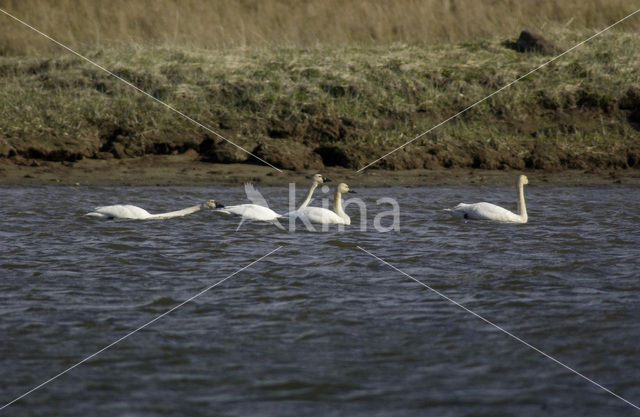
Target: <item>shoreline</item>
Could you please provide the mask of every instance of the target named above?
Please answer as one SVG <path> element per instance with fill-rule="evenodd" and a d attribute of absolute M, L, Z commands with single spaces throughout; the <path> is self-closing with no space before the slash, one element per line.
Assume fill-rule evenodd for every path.
<path fill-rule="evenodd" d="M 194 151 L 177 155 L 149 155 L 137 158 L 103 160 L 86 158 L 73 163 L 29 160 L 0 159 L 0 186 L 86 185 L 91 186 L 183 186 L 236 185 L 248 182 L 265 186 L 282 186 L 291 182 L 305 183 L 312 174 L 319 172 L 337 182 L 346 182 L 355 187 L 413 186 L 434 185 L 511 185 L 519 173 L 527 174 L 533 184 L 580 186 L 584 185 L 629 186 L 640 187 L 640 169 L 566 170 L 490 170 L 466 168 L 397 170 L 393 171 L 371 168 L 361 173 L 351 169 L 336 167 L 279 172 L 267 166 L 250 164 L 226 164 L 202 162 Z"/>
<path fill-rule="evenodd" d="M 115 78 L 63 53 L 48 57 L 0 56 L 0 100 L 9 104 L 0 111 L 0 157 L 19 164 L 47 166 L 51 180 L 97 183 L 107 180 L 66 173 L 45 161 L 58 162 L 90 171 L 100 166 L 122 178 L 113 183 L 168 181 L 164 176 L 129 167 L 130 160 L 148 155 L 177 157 L 188 152 L 210 163 L 248 165 L 233 172 L 215 168 L 222 178 L 215 182 L 237 182 L 264 173 L 247 168 L 258 158 L 290 172 L 305 172 L 338 166 L 355 171 L 383 154 L 388 154 L 375 166 L 393 173 L 382 177 L 412 176 L 395 172 L 420 170 L 432 181 L 446 181 L 431 172 L 474 169 L 503 171 L 540 170 L 548 172 L 640 169 L 640 86 L 634 74 L 640 73 L 640 40 L 631 32 L 621 32 L 584 47 L 581 54 L 546 67 L 544 76 L 528 77 L 527 82 L 493 96 L 499 87 L 548 60 L 548 54 L 515 51 L 496 38 L 438 45 L 414 44 L 374 45 L 348 48 L 326 45 L 303 51 L 290 47 L 271 49 L 230 49 L 209 51 L 175 48 L 125 46 L 100 48 L 86 52 L 137 85 L 222 136 L 231 139 L 231 143 L 154 103 Z M 199 169 L 196 165 L 176 172 L 173 181 L 190 183 L 206 181 L 208 166 Z M 550 33 L 555 45 L 571 45 L 587 34 L 566 30 Z M 457 112 L 484 96 L 493 98 L 463 114 Z M 121 165 L 133 175 L 123 177 L 110 167 Z M 454 114 L 460 114 L 443 128 L 432 130 Z M 599 56 L 615 56 L 615 68 Z M 47 177 L 47 173 L 34 169 L 31 177 Z M 132 181 L 136 171 L 150 179 Z M 393 183 L 417 181 L 398 178 Z"/>

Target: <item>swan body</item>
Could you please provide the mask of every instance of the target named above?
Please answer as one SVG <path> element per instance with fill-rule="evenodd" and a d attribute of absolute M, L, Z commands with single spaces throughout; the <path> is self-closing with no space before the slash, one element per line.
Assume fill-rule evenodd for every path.
<path fill-rule="evenodd" d="M 467 219 L 480 220 L 490 220 L 502 222 L 519 223 L 523 223 L 521 216 L 494 204 L 483 202 L 471 204 L 460 203 L 452 209 L 447 209 L 453 216 Z"/>
<path fill-rule="evenodd" d="M 240 204 L 242 205 L 226 206 L 215 210 L 223 213 L 237 215 L 249 220 L 264 221 L 268 222 L 273 221 L 283 216 L 270 209 L 270 208 L 255 204 Z"/>
<path fill-rule="evenodd" d="M 453 216 L 467 219 L 480 220 L 489 220 L 508 223 L 526 223 L 528 219 L 524 197 L 524 185 L 528 184 L 528 178 L 524 175 L 520 175 L 517 182 L 518 200 L 518 206 L 517 214 L 491 203 L 484 202 L 469 204 L 461 203 L 450 209 L 444 209 Z"/>
<path fill-rule="evenodd" d="M 242 219 L 240 226 L 244 220 L 250 220 L 274 223 L 279 228 L 284 229 L 277 219 L 291 215 L 288 213 L 284 216 L 279 214 L 268 207 L 268 204 L 260 192 L 255 189 L 252 184 L 247 183 L 244 187 L 247 197 L 251 202 L 251 204 L 245 204 L 229 206 L 219 206 L 216 211 L 241 217 Z M 315 189 L 320 184 L 331 181 L 320 174 L 315 174 L 312 179 L 312 183 L 309 191 L 301 207 L 306 207 L 309 203 Z"/>
<path fill-rule="evenodd" d="M 140 207 L 132 205 L 113 205 L 96 207 L 93 212 L 87 213 L 86 216 L 95 218 L 108 219 L 150 220 L 160 220 L 183 216 L 194 213 L 203 209 L 208 208 L 213 209 L 220 206 L 215 200 L 209 200 L 202 204 L 189 207 L 180 210 L 169 212 L 156 214 L 152 214 Z"/>
<path fill-rule="evenodd" d="M 299 211 L 295 212 L 300 219 L 307 219 L 310 223 L 321 224 L 350 224 L 350 219 L 346 220 L 338 215 L 333 211 L 325 208 L 317 207 L 306 207 Z"/>
<path fill-rule="evenodd" d="M 238 226 L 238 230 L 245 220 L 250 220 L 266 222 L 270 222 L 274 224 L 279 228 L 284 229 L 277 219 L 284 217 L 268 207 L 268 204 L 260 192 L 255 189 L 252 184 L 246 183 L 244 186 L 247 197 L 253 203 L 249 204 L 245 204 L 229 206 L 219 205 L 215 211 L 235 215 L 241 217 L 241 221 Z"/>
<path fill-rule="evenodd" d="M 337 188 L 335 193 L 333 210 L 329 210 L 325 208 L 304 206 L 293 212 L 289 213 L 290 217 L 299 218 L 304 221 L 319 224 L 339 224 L 350 225 L 351 223 L 350 217 L 343 211 L 341 200 L 341 195 L 344 193 L 356 193 L 350 189 L 348 185 L 344 183 L 340 183 Z"/>

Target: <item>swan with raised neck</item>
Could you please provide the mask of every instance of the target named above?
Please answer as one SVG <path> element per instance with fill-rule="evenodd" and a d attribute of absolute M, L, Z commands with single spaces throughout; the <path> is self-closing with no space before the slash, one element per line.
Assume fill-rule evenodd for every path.
<path fill-rule="evenodd" d="M 333 212 L 337 215 L 343 220 L 343 224 L 350 225 L 351 223 L 350 218 L 344 211 L 342 204 L 341 198 L 343 193 L 355 193 L 355 191 L 351 190 L 349 186 L 344 183 L 340 183 L 336 189 L 334 197 Z"/>
<path fill-rule="evenodd" d="M 333 210 L 319 207 L 305 207 L 296 211 L 296 215 L 300 218 L 316 224 L 343 224 L 348 225 L 351 223 L 348 215 L 344 211 L 342 207 L 341 195 L 344 193 L 355 193 L 346 183 L 340 183 L 336 189 L 334 201 Z"/>
<path fill-rule="evenodd" d="M 471 204 L 461 203 L 451 209 L 446 209 L 452 216 L 475 220 L 490 220 L 509 223 L 527 223 L 528 217 L 524 196 L 524 185 L 528 184 L 528 178 L 524 175 L 520 175 L 517 180 L 516 186 L 518 195 L 517 208 L 517 214 L 491 203 L 483 202 Z"/>
<path fill-rule="evenodd" d="M 328 178 L 327 178 L 320 174 L 314 174 L 312 177 L 311 185 L 307 194 L 306 197 L 298 208 L 298 210 L 303 209 L 308 206 L 311 200 L 313 194 L 318 185 L 328 182 L 332 181 Z"/>
<path fill-rule="evenodd" d="M 528 178 L 524 175 L 520 175 L 517 183 L 518 195 L 517 212 L 520 217 L 522 223 L 527 223 L 528 217 L 524 196 L 524 185 L 528 184 Z"/>

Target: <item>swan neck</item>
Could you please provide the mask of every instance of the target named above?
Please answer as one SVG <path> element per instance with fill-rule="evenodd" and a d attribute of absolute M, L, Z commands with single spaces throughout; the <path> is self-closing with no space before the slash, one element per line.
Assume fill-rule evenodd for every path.
<path fill-rule="evenodd" d="M 179 217 L 194 213 L 201 210 L 204 205 L 200 204 L 183 209 L 175 211 L 164 213 L 159 214 L 151 215 L 150 219 L 166 219 L 175 217 Z"/>
<path fill-rule="evenodd" d="M 520 183 L 518 185 L 518 213 L 521 217 L 523 222 L 527 222 L 528 218 L 525 202 L 524 195 L 524 184 Z"/>
<path fill-rule="evenodd" d="M 345 213 L 342 206 L 341 197 L 341 192 L 337 189 L 335 193 L 334 200 L 333 211 L 339 216 L 343 218 L 345 217 Z"/>
<path fill-rule="evenodd" d="M 302 209 L 306 207 L 307 207 L 311 200 L 313 194 L 318 185 L 318 183 L 314 181 L 313 180 L 310 188 L 305 199 L 301 204 L 298 209 Z"/>

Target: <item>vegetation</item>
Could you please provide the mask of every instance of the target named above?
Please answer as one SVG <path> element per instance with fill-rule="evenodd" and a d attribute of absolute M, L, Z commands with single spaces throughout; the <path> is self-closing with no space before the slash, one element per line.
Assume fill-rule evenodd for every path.
<path fill-rule="evenodd" d="M 626 11 L 624 2 L 556 2 L 490 2 L 496 6 L 478 6 L 485 2 L 433 1 L 348 2 L 333 21 L 330 11 L 339 7 L 337 2 L 205 2 L 193 0 L 183 7 L 165 0 L 162 7 L 146 7 L 148 2 L 115 2 L 109 10 L 96 8 L 91 1 L 76 1 L 75 13 L 62 15 L 46 2 L 1 2 L 3 7 L 32 22 L 43 22 L 40 28 L 56 37 L 55 22 L 66 22 L 61 38 L 102 66 L 274 164 L 291 170 L 332 164 L 358 168 L 407 141 L 550 59 L 550 55 L 517 52 L 504 46 L 503 40 L 517 36 L 525 13 L 549 26 L 544 36 L 561 51 L 590 36 L 594 31 L 560 28 L 558 21 L 576 26 L 607 25 Z M 385 159 L 379 166 L 398 169 L 423 167 L 564 168 L 639 167 L 640 161 L 640 41 L 630 23 L 596 38 Z M 82 158 L 124 158 L 150 153 L 173 153 L 193 149 L 212 162 L 246 162 L 247 155 L 72 54 L 57 50 L 35 51 L 43 45 L 37 35 L 17 27 L 0 35 L 0 113 L 0 156 L 70 161 Z M 493 13 L 500 6 L 512 6 L 511 12 Z M 476 24 L 446 25 L 454 21 L 469 22 L 476 16 Z M 432 25 L 420 24 L 420 16 L 431 19 Z M 131 39 L 144 40 L 132 45 L 124 44 Z M 285 11 L 296 19 L 284 19 Z M 98 46 L 103 36 L 110 41 Z M 168 16 L 177 16 L 172 26 Z M 556 21 L 543 20 L 552 14 Z"/>
<path fill-rule="evenodd" d="M 110 0 L 106 2 L 91 0 L 0 0 L 0 7 L 22 19 L 74 49 L 89 49 L 134 44 L 161 46 L 171 48 L 195 48 L 214 49 L 244 47 L 316 47 L 320 45 L 360 46 L 396 43 L 427 44 L 468 41 L 480 38 L 503 39 L 517 35 L 523 29 L 545 32 L 556 30 L 591 30 L 603 28 L 636 10 L 637 6 L 626 0 L 547 0 L 529 1 L 507 0 L 255 0 Z M 41 36 L 3 16 L 3 30 L 0 34 L 0 51 L 6 53 L 41 53 L 46 50 L 59 54 L 59 49 Z M 620 26 L 620 30 L 632 31 L 640 29 L 640 19 L 634 18 Z"/>

